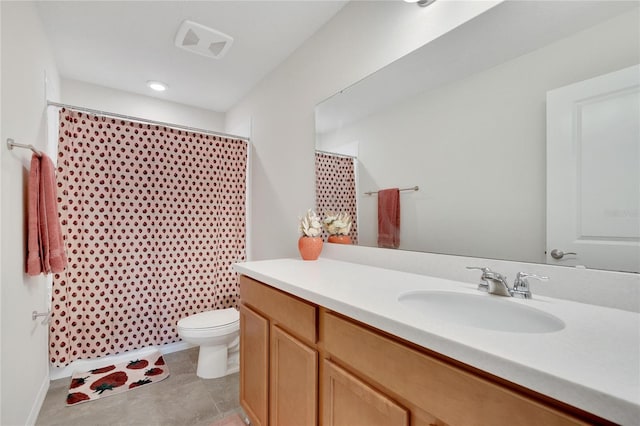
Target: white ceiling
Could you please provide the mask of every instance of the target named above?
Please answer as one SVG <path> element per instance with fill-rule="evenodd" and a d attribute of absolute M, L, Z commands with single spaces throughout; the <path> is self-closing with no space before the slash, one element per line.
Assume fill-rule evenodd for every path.
<path fill-rule="evenodd" d="M 239 101 L 262 79 L 341 9 L 347 0 L 326 1 L 301 0 L 293 1 L 183 1 L 38 1 L 38 7 L 61 77 L 95 84 L 221 112 L 226 111 Z M 186 18 L 234 37 L 233 45 L 222 59 L 214 59 L 188 52 L 174 46 L 174 39 L 181 24 Z M 147 80 L 159 80 L 169 85 L 169 90 L 158 94 L 145 86 Z"/>

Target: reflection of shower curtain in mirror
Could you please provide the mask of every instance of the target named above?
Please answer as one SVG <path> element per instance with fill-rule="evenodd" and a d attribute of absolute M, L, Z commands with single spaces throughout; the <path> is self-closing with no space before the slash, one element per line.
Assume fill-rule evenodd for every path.
<path fill-rule="evenodd" d="M 340 212 L 346 212 L 351 216 L 353 223 L 349 235 L 355 245 L 358 241 L 357 220 L 356 195 L 355 162 L 355 158 L 338 155 L 333 155 L 328 153 L 316 152 L 315 162 L 316 170 L 316 207 L 318 214 L 324 217 L 327 211 Z M 324 230 L 324 237 L 328 236 Z"/>
<path fill-rule="evenodd" d="M 61 221 L 70 265 L 65 271 L 54 275 L 50 332 L 50 362 L 59 367 L 77 359 L 85 359 L 179 341 L 176 324 L 179 319 L 202 311 L 235 306 L 239 300 L 237 275 L 231 264 L 245 259 L 245 177 L 247 146 L 246 141 L 175 129 L 151 124 L 104 117 L 64 109 L 60 111 L 57 179 Z"/>

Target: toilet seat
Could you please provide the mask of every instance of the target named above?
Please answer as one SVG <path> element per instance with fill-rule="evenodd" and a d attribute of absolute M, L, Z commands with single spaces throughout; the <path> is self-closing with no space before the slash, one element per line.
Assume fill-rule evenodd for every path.
<path fill-rule="evenodd" d="M 227 309 L 212 310 L 203 312 L 183 318 L 177 322 L 178 328 L 185 330 L 199 330 L 223 328 L 230 328 L 226 326 L 233 326 L 239 322 L 239 311 L 233 308 L 225 308 Z"/>

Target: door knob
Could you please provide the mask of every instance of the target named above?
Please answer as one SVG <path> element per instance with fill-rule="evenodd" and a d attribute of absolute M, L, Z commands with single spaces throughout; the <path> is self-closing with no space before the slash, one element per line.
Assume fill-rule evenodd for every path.
<path fill-rule="evenodd" d="M 562 259 L 564 256 L 565 255 L 577 255 L 577 253 L 573 252 L 564 252 L 560 250 L 556 249 L 553 249 L 550 253 L 551 257 L 558 260 Z"/>

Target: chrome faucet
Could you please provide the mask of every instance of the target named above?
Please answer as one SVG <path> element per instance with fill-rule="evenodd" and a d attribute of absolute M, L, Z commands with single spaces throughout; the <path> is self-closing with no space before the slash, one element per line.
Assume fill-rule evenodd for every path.
<path fill-rule="evenodd" d="M 484 267 L 475 267 L 467 266 L 466 268 L 470 270 L 478 270 L 482 271 L 481 280 L 481 282 L 479 283 L 477 288 L 479 291 L 488 292 L 489 288 L 489 285 L 485 278 L 485 274 L 491 272 L 490 268 Z"/>
<path fill-rule="evenodd" d="M 478 290 L 483 291 L 487 291 L 488 293 L 503 296 L 511 296 L 510 289 L 505 276 L 497 272 L 495 272 L 486 267 L 467 267 L 467 269 L 478 270 L 482 271 L 481 282 L 478 286 Z"/>
<path fill-rule="evenodd" d="M 513 288 L 511 291 L 512 297 L 518 297 L 526 299 L 532 299 L 532 294 L 527 279 L 532 278 L 537 279 L 541 281 L 548 281 L 549 278 L 545 276 L 540 276 L 523 272 L 518 272 L 515 279 Z"/>
<path fill-rule="evenodd" d="M 509 297 L 518 297 L 528 299 L 532 298 L 532 296 L 527 278 L 533 278 L 543 281 L 548 280 L 548 277 L 540 276 L 523 272 L 519 272 L 516 276 L 513 287 L 509 287 L 506 276 L 496 272 L 492 271 L 488 268 L 484 267 L 467 267 L 467 269 L 474 270 L 478 270 L 482 271 L 481 282 L 478 286 L 478 290 L 487 292 L 490 294 Z"/>

